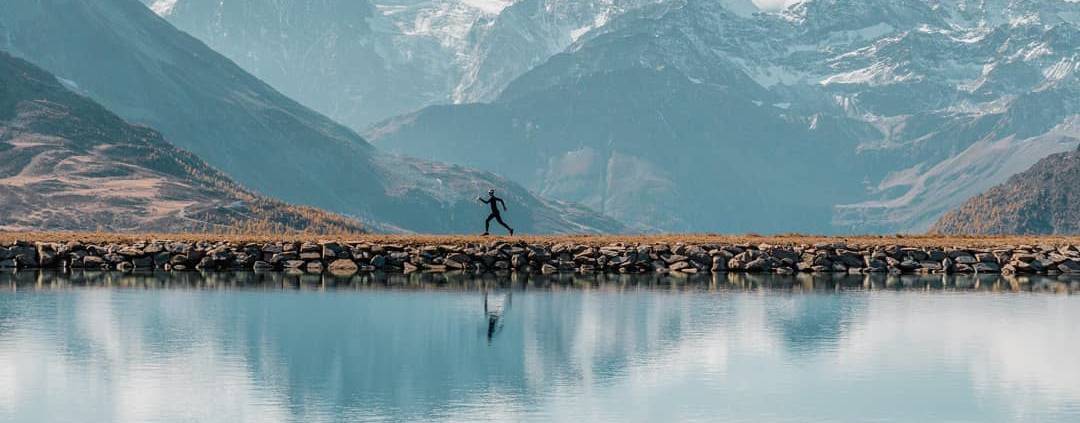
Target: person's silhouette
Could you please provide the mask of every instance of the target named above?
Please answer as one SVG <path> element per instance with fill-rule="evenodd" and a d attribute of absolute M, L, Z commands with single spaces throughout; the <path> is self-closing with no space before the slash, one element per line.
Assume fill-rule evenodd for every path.
<path fill-rule="evenodd" d="M 508 311 L 512 303 L 512 291 L 507 293 L 503 303 L 499 306 L 489 310 L 488 301 L 488 293 L 485 288 L 483 296 L 484 300 L 484 312 L 487 318 L 487 340 L 490 345 L 494 337 L 502 330 L 503 324 L 502 322 L 504 313 Z"/>
<path fill-rule="evenodd" d="M 489 204 L 491 211 L 485 222 L 485 232 L 482 234 L 485 236 L 489 235 L 490 227 L 490 223 L 493 218 L 495 220 L 501 225 L 508 230 L 510 235 L 514 235 L 514 230 L 502 220 L 498 205 L 500 203 L 502 204 L 503 212 L 507 210 L 506 205 L 504 200 L 495 196 L 495 190 L 493 189 L 488 191 L 489 198 L 485 199 L 478 197 L 478 200 L 486 204 Z"/>

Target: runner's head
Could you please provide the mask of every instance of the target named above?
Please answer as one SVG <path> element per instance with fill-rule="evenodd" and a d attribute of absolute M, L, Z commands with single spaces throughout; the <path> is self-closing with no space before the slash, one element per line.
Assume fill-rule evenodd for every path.
<path fill-rule="evenodd" d="M 495 190 L 490 188 L 488 192 L 489 196 L 494 196 L 495 194 Z"/>

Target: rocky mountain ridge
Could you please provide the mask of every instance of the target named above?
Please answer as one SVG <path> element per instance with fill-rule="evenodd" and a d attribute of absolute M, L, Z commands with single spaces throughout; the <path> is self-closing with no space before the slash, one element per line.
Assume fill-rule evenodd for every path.
<path fill-rule="evenodd" d="M 1080 233 L 1080 150 L 1071 152 L 1054 154 L 1039 161 L 1030 169 L 1012 176 L 1004 183 L 968 200 L 958 208 L 944 215 L 932 228 L 934 232 L 956 234 L 1071 234 Z"/>
<path fill-rule="evenodd" d="M 385 122 L 369 132 L 371 139 L 384 149 L 488 169 L 522 182 L 544 195 L 582 203 L 624 221 L 677 231 L 921 232 L 927 229 L 942 213 L 1048 155 L 1074 149 L 1080 140 L 1077 72 L 1080 4 L 1058 0 L 985 2 L 921 0 L 885 1 L 817 0 L 799 3 L 782 11 L 744 16 L 705 0 L 669 1 L 629 11 L 579 38 L 572 46 L 516 79 L 490 104 L 435 106 Z"/>
<path fill-rule="evenodd" d="M 365 229 L 360 222 L 312 208 L 293 206 L 249 192 L 198 158 L 165 142 L 161 135 L 152 129 L 130 125 L 92 101 L 71 92 L 50 74 L 22 60 L 0 51 L 0 205 L 4 215 L 0 230 L 48 230 L 165 231 L 216 231 L 239 230 L 262 231 L 360 232 Z"/>
<path fill-rule="evenodd" d="M 509 217 L 521 232 L 590 232 L 622 230 L 617 222 L 571 204 L 539 198 L 522 187 L 490 173 L 379 152 L 353 131 L 287 98 L 203 44 L 170 25 L 136 0 L 70 1 L 13 0 L 5 3 L 0 19 L 0 47 L 55 74 L 71 88 L 91 98 L 128 121 L 158 129 L 169 142 L 190 151 L 250 189 L 296 204 L 309 204 L 363 220 L 372 229 L 438 233 L 477 231 L 486 212 L 474 198 L 494 186 L 512 206 Z"/>

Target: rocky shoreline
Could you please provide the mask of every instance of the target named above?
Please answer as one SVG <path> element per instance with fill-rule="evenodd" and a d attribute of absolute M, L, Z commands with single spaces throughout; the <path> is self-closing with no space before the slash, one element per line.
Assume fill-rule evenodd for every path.
<path fill-rule="evenodd" d="M 117 243 L 49 242 L 17 241 L 0 247 L 0 269 L 83 269 L 129 271 L 139 270 L 176 271 L 284 271 L 345 274 L 368 272 L 406 273 L 423 272 L 524 272 L 548 274 L 562 273 L 683 274 L 736 272 L 790 274 L 803 273 L 884 274 L 1000 274 L 1080 275 L 1080 248 L 1076 245 L 1002 245 L 998 247 L 923 247 L 894 245 L 861 245 L 843 242 L 783 245 L 744 243 L 616 243 L 599 246 L 580 243 L 535 243 L 494 240 L 486 243 L 436 244 L 399 244 L 360 242 L 201 242 L 155 240 Z"/>

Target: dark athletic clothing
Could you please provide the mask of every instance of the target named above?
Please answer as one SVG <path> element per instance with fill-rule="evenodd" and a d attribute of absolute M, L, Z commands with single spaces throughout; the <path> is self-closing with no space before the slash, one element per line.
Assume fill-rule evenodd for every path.
<path fill-rule="evenodd" d="M 505 207 L 505 202 L 499 197 L 492 196 L 487 199 L 481 199 L 482 202 L 490 205 L 491 213 L 494 215 L 499 215 L 500 213 L 497 203 L 502 202 L 504 209 Z"/>
<path fill-rule="evenodd" d="M 485 233 L 488 233 L 490 230 L 490 223 L 493 218 L 501 225 L 509 231 L 513 230 L 501 219 L 501 215 L 497 212 L 490 214 L 487 218 L 485 222 Z"/>
<path fill-rule="evenodd" d="M 485 222 L 485 233 L 490 232 L 490 223 L 493 219 L 509 231 L 512 232 L 514 231 L 503 221 L 498 207 L 498 203 L 501 203 L 505 209 L 505 203 L 500 197 L 491 196 L 487 199 L 480 199 L 481 202 L 490 205 L 491 212 Z"/>

